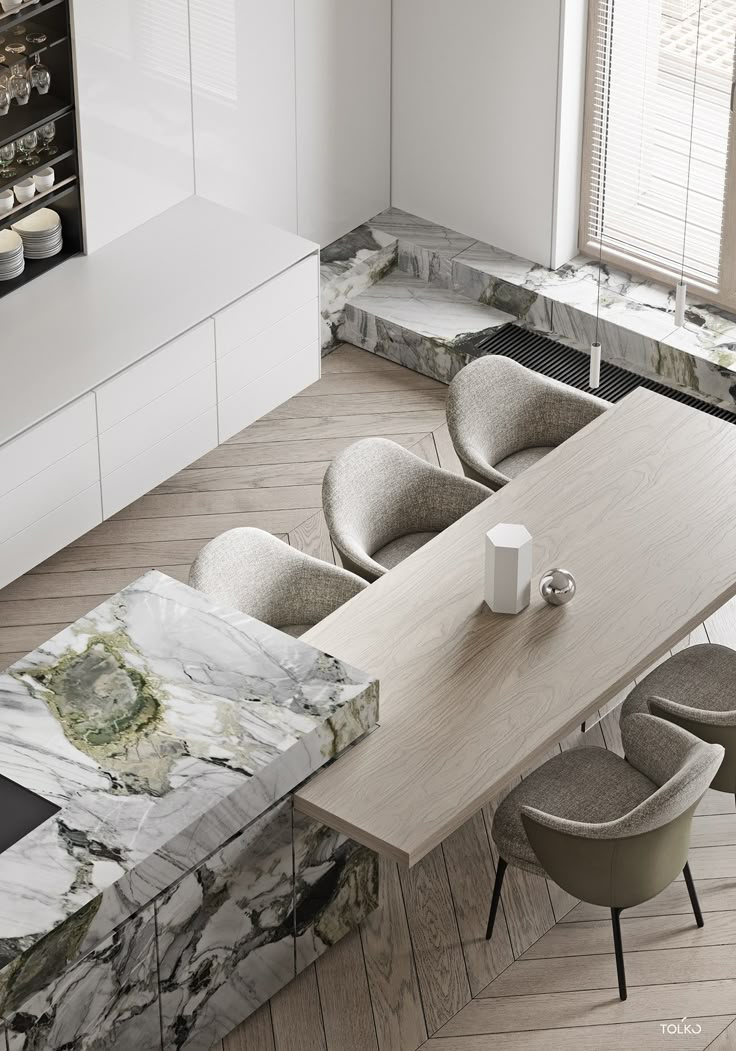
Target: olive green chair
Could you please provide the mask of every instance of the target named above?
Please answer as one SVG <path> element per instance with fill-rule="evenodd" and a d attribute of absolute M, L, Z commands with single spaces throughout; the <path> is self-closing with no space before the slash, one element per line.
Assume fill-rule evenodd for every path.
<path fill-rule="evenodd" d="M 725 752 L 720 745 L 705 743 L 679 727 L 651 715 L 635 714 L 621 722 L 626 759 L 601 747 L 584 747 L 560 753 L 529 775 L 502 802 L 494 815 L 492 834 L 499 856 L 486 937 L 492 937 L 506 867 L 511 865 L 551 879 L 577 899 L 610 908 L 620 997 L 627 998 L 620 920 L 620 912 L 655 897 L 683 871 L 698 927 L 704 924 L 688 863 L 691 823 L 695 808 L 716 774 Z"/>
<path fill-rule="evenodd" d="M 650 712 L 682 727 L 703 741 L 719 744 L 725 749 L 725 758 L 711 785 L 713 789 L 736 796 L 736 651 L 722 645 L 700 644 L 680 651 L 655 668 L 629 694 L 622 707 L 621 719 L 638 712 Z"/>

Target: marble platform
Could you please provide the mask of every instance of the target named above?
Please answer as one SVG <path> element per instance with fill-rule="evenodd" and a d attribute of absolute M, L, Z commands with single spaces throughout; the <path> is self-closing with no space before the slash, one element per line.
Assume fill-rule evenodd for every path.
<path fill-rule="evenodd" d="M 439 284 L 431 284 L 397 269 L 346 303 L 344 320 L 340 330 L 343 340 L 442 381 L 449 382 L 455 374 L 479 353 L 478 344 L 495 329 L 515 320 L 512 315 L 458 295 Z"/>
<path fill-rule="evenodd" d="M 382 246 L 384 265 L 354 289 L 350 289 L 350 235 L 329 248 L 327 253 L 343 254 L 340 292 L 330 293 L 331 277 L 323 270 L 322 287 L 332 310 L 329 348 L 342 339 L 391 358 L 436 378 L 449 380 L 463 361 L 462 353 L 452 355 L 434 330 L 446 332 L 470 300 L 586 353 L 595 337 L 599 271 L 602 291 L 598 329 L 605 359 L 714 404 L 736 409 L 736 318 L 708 304 L 690 304 L 683 328 L 674 326 L 674 290 L 582 256 L 554 271 L 392 207 L 364 225 Z M 406 284 L 405 305 L 397 318 L 398 285 L 407 278 L 425 285 Z M 427 289 L 440 289 L 446 296 L 432 295 Z M 488 315 L 490 329 L 496 315 Z M 480 323 L 469 332 L 481 332 Z"/>
<path fill-rule="evenodd" d="M 290 792 L 376 724 L 379 687 L 371 677 L 237 611 L 222 608 L 202 594 L 159 573 L 150 572 L 0 675 L 0 768 L 5 776 L 59 807 L 59 811 L 0 855 L 0 1015 L 11 1051 L 160 1046 L 162 1021 L 172 1030 L 162 1047 L 209 1047 L 226 1029 L 215 1031 L 217 1019 L 232 1027 L 297 973 L 297 848 Z M 318 825 L 319 834 L 334 847 L 336 865 L 347 849 L 360 854 L 365 888 L 373 888 L 376 857 Z M 373 890 L 363 902 L 352 901 L 354 926 L 376 905 Z M 177 917 L 185 915 L 188 938 L 197 937 L 196 951 L 181 944 Z"/>

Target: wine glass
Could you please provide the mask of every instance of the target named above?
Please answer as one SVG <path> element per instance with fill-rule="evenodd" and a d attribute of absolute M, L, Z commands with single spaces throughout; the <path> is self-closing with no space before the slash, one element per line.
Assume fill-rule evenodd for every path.
<path fill-rule="evenodd" d="M 0 147 L 0 178 L 3 180 L 7 178 L 14 178 L 17 174 L 17 170 L 11 166 L 16 154 L 16 146 L 14 142 L 10 142 Z"/>
<path fill-rule="evenodd" d="M 22 106 L 27 104 L 30 98 L 31 92 L 31 85 L 25 74 L 14 72 L 11 76 L 9 83 L 9 89 L 11 94 L 15 99 L 17 104 Z"/>
<path fill-rule="evenodd" d="M 0 82 L 0 116 L 4 116 L 8 113 L 11 100 L 10 91 L 5 83 Z"/>
<path fill-rule="evenodd" d="M 32 88 L 34 88 L 41 94 L 45 94 L 49 91 L 51 80 L 51 75 L 49 69 L 38 61 L 35 61 L 29 72 L 28 77 Z"/>
<path fill-rule="evenodd" d="M 28 31 L 25 38 L 27 43 L 38 45 L 41 45 L 47 42 L 47 34 L 39 28 L 35 28 Z"/>
<path fill-rule="evenodd" d="M 35 153 L 38 143 L 38 135 L 36 131 L 31 131 L 20 137 L 17 141 L 17 146 L 22 155 L 19 163 L 28 166 L 34 166 L 39 163 L 39 158 Z"/>
<path fill-rule="evenodd" d="M 38 129 L 38 135 L 42 145 L 38 152 L 50 157 L 59 153 L 59 149 L 52 144 L 56 136 L 56 124 L 53 120 L 45 124 Z"/>

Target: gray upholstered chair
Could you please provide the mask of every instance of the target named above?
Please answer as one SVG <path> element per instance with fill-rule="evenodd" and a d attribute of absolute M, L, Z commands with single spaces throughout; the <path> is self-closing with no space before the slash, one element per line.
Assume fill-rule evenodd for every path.
<path fill-rule="evenodd" d="M 434 466 L 388 439 L 366 438 L 355 443 L 338 455 L 325 473 L 322 492 L 324 512 L 330 533 L 346 567 L 370 581 L 376 580 L 466 513 L 492 495 L 487 488 L 475 482 Z"/>
<path fill-rule="evenodd" d="M 189 584 L 219 601 L 242 611 L 293 636 L 301 635 L 367 586 L 363 580 L 345 570 L 303 553 L 263 530 L 252 528 L 235 528 L 219 535 L 204 547 L 191 567 Z"/>
<path fill-rule="evenodd" d="M 529 775 L 500 804 L 493 819 L 492 834 L 499 856 L 486 937 L 492 936 L 505 870 L 509 864 L 554 880 L 563 890 L 587 902 L 607 907 L 611 910 L 620 997 L 627 998 L 619 913 L 659 894 L 683 871 L 698 927 L 704 924 L 688 863 L 691 823 L 695 808 L 717 771 L 724 754 L 722 746 L 704 743 L 681 728 L 651 715 L 635 714 L 621 722 L 626 759 L 602 748 L 585 747 L 562 752 Z"/>
<path fill-rule="evenodd" d="M 601 414 L 610 405 L 606 401 L 539 374 L 506 357 L 491 355 L 473 361 L 460 371 L 450 383 L 447 404 L 447 421 L 453 443 L 466 475 L 496 489 L 500 488 Z"/>
<path fill-rule="evenodd" d="M 713 644 L 702 644 L 683 649 L 655 668 L 634 687 L 622 706 L 621 718 L 640 712 L 650 712 L 682 727 L 703 741 L 722 745 L 725 750 L 725 758 L 711 785 L 714 790 L 736 795 L 736 651 L 724 646 Z"/>

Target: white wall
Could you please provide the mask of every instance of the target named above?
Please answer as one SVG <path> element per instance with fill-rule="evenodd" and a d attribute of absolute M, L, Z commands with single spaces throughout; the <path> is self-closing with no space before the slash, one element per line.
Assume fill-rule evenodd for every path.
<path fill-rule="evenodd" d="M 87 250 L 92 251 L 134 228 L 194 193 L 187 0 L 73 0 L 78 104 Z"/>
<path fill-rule="evenodd" d="M 326 245 L 390 205 L 391 44 L 391 0 L 296 0 L 296 87 L 298 195 L 298 233 Z"/>
<path fill-rule="evenodd" d="M 582 90 L 583 55 L 562 74 L 559 57 L 565 41 L 571 58 L 586 5 L 580 0 L 394 0 L 392 174 L 392 204 L 543 264 L 558 266 L 576 235 L 577 219 L 572 213 L 578 160 L 570 161 L 570 149 L 574 147 L 574 117 L 565 112 L 562 123 L 559 100 L 578 105 Z"/>

